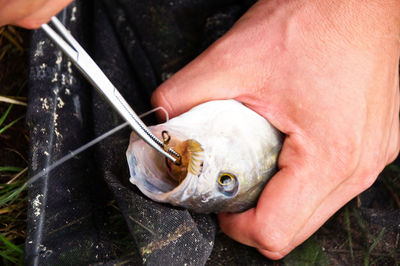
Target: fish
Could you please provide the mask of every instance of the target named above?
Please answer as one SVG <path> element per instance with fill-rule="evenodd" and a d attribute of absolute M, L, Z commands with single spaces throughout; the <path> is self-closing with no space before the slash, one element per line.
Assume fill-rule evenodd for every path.
<path fill-rule="evenodd" d="M 171 119 L 164 123 L 149 127 L 153 134 L 163 140 L 167 148 L 172 148 L 180 154 L 179 161 L 175 164 L 147 144 L 132 132 L 126 153 L 130 174 L 130 182 L 138 187 L 141 192 L 154 201 L 167 203 L 199 213 L 242 212 L 254 206 L 267 182 L 278 170 L 277 163 L 283 140 L 283 134 L 272 125 L 263 117 L 236 100 L 217 100 L 203 103 L 176 117 Z"/>

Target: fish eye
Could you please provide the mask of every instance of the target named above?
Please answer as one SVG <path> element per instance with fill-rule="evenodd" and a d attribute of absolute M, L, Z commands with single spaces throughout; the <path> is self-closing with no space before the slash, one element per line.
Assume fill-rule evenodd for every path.
<path fill-rule="evenodd" d="M 236 194 L 238 190 L 238 182 L 236 176 L 232 174 L 228 173 L 220 173 L 217 180 L 218 190 L 226 196 L 232 197 L 232 196 L 236 195 Z"/>
<path fill-rule="evenodd" d="M 223 174 L 221 174 L 218 179 L 218 183 L 223 186 L 226 186 L 232 183 L 233 181 L 234 183 L 234 178 L 231 174 L 225 173 Z"/>

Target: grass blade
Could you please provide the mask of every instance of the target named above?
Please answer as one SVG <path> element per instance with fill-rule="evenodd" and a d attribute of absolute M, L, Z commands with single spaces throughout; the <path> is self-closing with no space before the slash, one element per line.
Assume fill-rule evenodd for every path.
<path fill-rule="evenodd" d="M 0 125 L 2 125 L 7 117 L 11 109 L 12 109 L 13 105 L 10 105 L 5 112 L 0 118 Z"/>
<path fill-rule="evenodd" d="M 371 253 L 376 246 L 381 240 L 385 231 L 386 228 L 384 226 L 378 235 L 375 239 L 373 243 L 372 244 L 369 249 L 369 253 Z"/>
<path fill-rule="evenodd" d="M 10 26 L 7 26 L 8 31 L 13 34 L 14 37 L 17 38 L 18 43 L 22 44 L 23 43 L 23 39 L 22 37 L 17 30 L 13 26 L 9 25 Z"/>
<path fill-rule="evenodd" d="M 5 196 L 0 197 L 0 208 L 6 204 L 10 204 L 17 199 L 21 192 L 25 189 L 26 185 L 26 183 L 25 182 L 22 186 L 15 188 L 17 189 L 12 190 L 4 195 Z"/>
<path fill-rule="evenodd" d="M 382 239 L 386 228 L 384 226 L 378 235 L 374 240 L 374 241 L 369 248 L 365 255 L 364 260 L 364 265 L 370 265 L 369 260 L 372 252 L 377 245 Z"/>
<path fill-rule="evenodd" d="M 1 234 L 0 235 L 0 243 L 2 243 L 0 246 L 0 255 L 3 259 L 3 262 L 7 265 L 10 263 L 17 265 L 21 263 L 23 254 L 23 249 L 15 245 L 11 242 L 5 237 Z M 5 259 L 6 262 L 4 262 Z M 9 263 L 7 263 L 8 260 Z"/>
<path fill-rule="evenodd" d="M 22 176 L 28 171 L 28 167 L 26 167 L 20 171 L 6 183 L 9 185 L 15 182 L 18 178 Z"/>
<path fill-rule="evenodd" d="M 17 264 L 18 260 L 17 258 L 10 257 L 6 252 L 0 251 L 0 256 L 9 261 L 13 263 Z"/>
<path fill-rule="evenodd" d="M 345 209 L 345 214 L 344 212 L 346 228 L 348 237 L 348 242 L 350 253 L 352 264 L 353 266 L 354 264 L 354 256 L 353 247 L 352 238 L 350 222 L 350 217 L 348 208 L 350 207 L 346 206 Z"/>
<path fill-rule="evenodd" d="M 4 243 L 6 247 L 20 254 L 23 254 L 23 250 L 17 246 L 15 245 L 11 242 L 5 237 L 1 234 L 0 235 L 0 241 Z"/>
<path fill-rule="evenodd" d="M 17 105 L 27 106 L 27 103 L 14 99 L 10 97 L 0 96 L 0 102 L 4 102 Z M 0 59 L 1 61 L 1 56 Z"/>
<path fill-rule="evenodd" d="M 16 40 L 14 36 L 13 36 L 6 30 L 7 31 L 3 31 L 2 35 L 11 43 L 21 52 L 23 51 L 23 47 L 21 45 L 18 41 L 19 40 Z"/>
<path fill-rule="evenodd" d="M 26 116 L 23 116 L 25 115 L 21 116 L 18 118 L 14 120 L 7 125 L 0 129 L 0 134 L 1 134 L 6 130 L 12 126 L 20 120 Z"/>
<path fill-rule="evenodd" d="M 19 172 L 23 170 L 24 169 L 20 167 L 8 166 L 0 166 L 0 172 Z"/>
<path fill-rule="evenodd" d="M 12 45 L 11 44 L 7 44 L 3 46 L 1 51 L 0 52 L 0 61 L 4 58 L 7 53 L 12 47 Z"/>

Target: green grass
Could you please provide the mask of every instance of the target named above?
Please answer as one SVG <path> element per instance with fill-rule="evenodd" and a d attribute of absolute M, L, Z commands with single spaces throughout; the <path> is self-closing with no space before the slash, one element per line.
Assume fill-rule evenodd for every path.
<path fill-rule="evenodd" d="M 19 182 L 11 184 L 2 185 L 0 188 L 1 189 L 0 198 L 0 208 L 11 204 L 17 199 L 18 199 L 26 187 L 25 181 L 21 182 Z"/>
<path fill-rule="evenodd" d="M 24 47 L 23 38 L 20 33 L 22 31 L 11 26 L 0 27 L 0 148 L 0 257 L 0 265 L 21 265 L 23 262 L 23 250 L 25 238 L 27 203 L 27 196 L 24 190 L 27 177 L 27 164 L 26 155 L 28 148 L 28 140 L 25 129 L 24 120 L 26 110 L 24 101 L 26 97 L 20 97 L 21 93 L 26 95 L 27 67 L 26 61 L 27 51 Z"/>
<path fill-rule="evenodd" d="M 2 264 L 5 265 L 21 264 L 23 260 L 23 252 L 26 212 L 26 193 L 23 192 L 25 187 L 25 179 L 15 180 L 9 184 L 1 184 L 0 189 L 0 256 L 2 260 Z M 14 168 L 10 170 L 16 170 Z M 1 170 L 0 173 L 4 173 Z"/>
<path fill-rule="evenodd" d="M 7 262 L 16 263 L 21 263 L 22 261 L 21 256 L 22 258 L 23 253 L 23 249 L 21 246 L 17 246 L 15 245 L 4 236 L 0 233 L 0 240 L 3 244 L 0 248 L 0 255 L 3 259 L 3 263 L 7 264 Z"/>
<path fill-rule="evenodd" d="M 283 260 L 285 265 L 290 266 L 329 266 L 329 261 L 328 257 L 326 253 L 314 238 L 310 238 L 305 242 L 286 256 Z"/>
<path fill-rule="evenodd" d="M 3 265 L 9 265 L 22 264 L 23 258 L 23 248 L 25 236 L 26 205 L 27 199 L 24 190 L 25 188 L 27 168 L 23 168 L 19 166 L 0 166 L 0 173 L 2 182 L 0 185 L 0 255 Z"/>
<path fill-rule="evenodd" d="M 20 167 L 10 166 L 0 166 L 0 172 L 19 172 L 23 170 L 24 169 Z"/>

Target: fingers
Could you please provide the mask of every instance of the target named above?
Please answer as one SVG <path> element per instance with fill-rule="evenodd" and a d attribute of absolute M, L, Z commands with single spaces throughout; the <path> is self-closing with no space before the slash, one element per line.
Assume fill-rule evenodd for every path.
<path fill-rule="evenodd" d="M 221 214 L 219 217 L 221 229 L 228 235 L 239 242 L 258 248 L 265 255 L 273 259 L 280 259 L 314 232 L 338 209 L 346 202 L 356 195 L 360 191 L 354 192 L 354 186 L 345 187 L 339 191 L 338 189 L 348 176 L 333 176 L 338 173 L 328 167 L 333 162 L 324 162 L 311 155 L 305 157 L 301 155 L 303 151 L 291 143 L 290 139 L 285 144 L 280 156 L 286 158 L 292 163 L 288 166 L 285 162 L 281 163 L 282 168 L 268 183 L 261 195 L 256 208 L 239 214 Z"/>
<path fill-rule="evenodd" d="M 155 106 L 162 106 L 167 109 L 170 116 L 173 117 L 187 111 L 194 106 L 207 101 L 215 99 L 221 99 L 234 98 L 236 94 L 235 91 L 229 88 L 229 82 L 226 82 L 229 73 L 221 73 L 211 61 L 210 58 L 202 54 L 188 65 L 182 69 L 159 87 L 152 96 L 152 104 Z"/>
<path fill-rule="evenodd" d="M 38 28 L 44 23 L 48 22 L 52 16 L 56 15 L 59 12 L 73 0 L 60 0 L 54 1 L 42 0 L 30 1 L 24 0 L 8 1 L 0 0 L 0 26 L 7 24 L 12 24 L 31 29 Z"/>
<path fill-rule="evenodd" d="M 372 185 L 378 174 L 383 168 L 386 163 L 382 161 L 370 168 L 358 168 L 340 173 L 339 169 L 343 168 L 338 161 L 329 161 L 320 151 L 313 154 L 311 144 L 298 145 L 301 141 L 296 140 L 297 136 L 287 136 L 279 160 L 281 170 L 269 181 L 261 195 L 256 207 L 243 213 L 235 214 L 220 214 L 219 219 L 222 230 L 232 238 L 247 245 L 255 247 L 264 255 L 272 259 L 280 259 L 309 237 L 341 207 L 357 195 Z M 366 160 L 370 162 L 379 160 L 368 157 Z M 310 148 L 306 151 L 302 150 L 301 146 Z"/>
<path fill-rule="evenodd" d="M 154 107 L 161 106 L 167 109 L 171 117 L 178 115 L 201 103 L 212 100 L 223 99 L 235 99 L 249 105 L 249 98 L 256 99 L 255 101 L 259 103 L 261 102 L 260 98 L 264 95 L 263 90 L 276 64 L 270 64 L 269 57 L 275 58 L 271 54 L 277 50 L 275 44 L 270 45 L 266 42 L 260 41 L 260 35 L 267 35 L 265 32 L 261 33 L 258 27 L 249 26 L 248 20 L 243 19 L 239 22 L 223 36 L 214 43 L 186 66 L 157 88 L 152 97 L 152 103 Z M 269 99 L 264 99 L 263 107 Z"/>
<path fill-rule="evenodd" d="M 233 99 L 244 93 L 248 93 L 249 84 L 258 78 L 253 77 L 257 71 L 246 64 L 247 68 L 243 68 L 245 58 L 235 57 L 236 49 L 229 39 L 229 34 L 226 34 L 196 58 L 169 79 L 159 86 L 152 96 L 152 102 L 153 106 L 162 106 L 167 109 L 169 113 L 172 117 L 180 114 L 201 103 L 212 100 L 223 99 Z"/>
<path fill-rule="evenodd" d="M 263 249 L 258 250 L 265 256 L 277 259 L 281 258 L 286 255 L 292 250 L 307 239 L 319 228 L 338 210 L 360 193 L 371 185 L 378 175 L 373 173 L 370 177 L 360 176 L 356 178 L 351 178 L 342 183 L 328 195 L 316 209 L 315 211 L 305 224 L 298 232 L 288 244 L 287 246 L 279 251 L 271 251 Z"/>
<path fill-rule="evenodd" d="M 53 16 L 57 14 L 58 13 L 69 4 L 73 0 L 58 0 L 56 1 L 46 1 L 46 3 L 38 9 L 31 14 L 22 19 L 18 21 L 18 25 L 23 27 L 30 28 L 39 28 L 43 23 L 47 23 L 51 18 Z"/>

